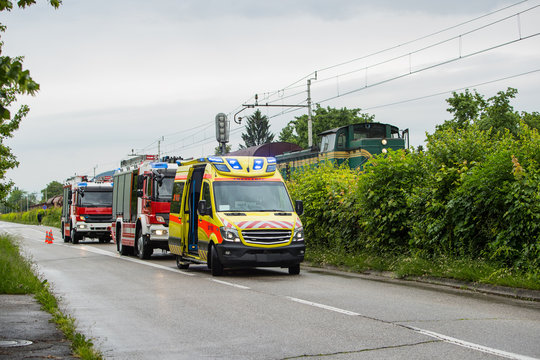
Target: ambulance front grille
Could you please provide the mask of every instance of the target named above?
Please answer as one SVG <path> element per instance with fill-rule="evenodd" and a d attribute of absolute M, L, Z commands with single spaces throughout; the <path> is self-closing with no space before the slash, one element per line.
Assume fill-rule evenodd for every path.
<path fill-rule="evenodd" d="M 276 244 L 285 243 L 289 242 L 291 238 L 292 232 L 291 230 L 283 230 L 266 229 L 262 230 L 242 230 L 242 235 L 246 243 L 259 244 Z"/>

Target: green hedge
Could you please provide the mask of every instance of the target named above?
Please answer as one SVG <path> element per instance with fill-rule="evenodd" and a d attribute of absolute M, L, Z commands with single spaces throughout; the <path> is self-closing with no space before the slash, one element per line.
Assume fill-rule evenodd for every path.
<path fill-rule="evenodd" d="M 43 213 L 42 225 L 51 226 L 55 227 L 60 228 L 61 224 L 61 208 L 57 207 L 53 207 L 45 210 L 41 209 L 35 209 L 25 212 L 18 213 L 14 213 L 0 214 L 0 220 L 19 223 L 38 225 L 39 224 L 37 218 L 38 213 Z"/>

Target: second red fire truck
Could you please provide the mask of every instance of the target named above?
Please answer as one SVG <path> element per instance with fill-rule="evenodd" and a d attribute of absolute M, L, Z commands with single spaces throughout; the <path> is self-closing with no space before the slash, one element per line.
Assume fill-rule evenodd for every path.
<path fill-rule="evenodd" d="M 168 250 L 169 222 L 170 203 L 172 196 L 172 191 L 177 165 L 173 162 L 159 162 L 157 156 L 151 155 L 141 155 L 122 161 L 121 168 L 117 170 L 113 176 L 113 220 L 111 228 L 111 234 L 117 246 L 118 252 L 122 255 L 136 255 L 142 259 L 148 259 L 156 248 Z"/>

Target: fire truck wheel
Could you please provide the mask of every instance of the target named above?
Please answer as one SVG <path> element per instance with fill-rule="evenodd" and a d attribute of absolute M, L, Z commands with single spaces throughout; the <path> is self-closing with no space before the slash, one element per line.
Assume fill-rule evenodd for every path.
<path fill-rule="evenodd" d="M 74 229 L 70 232 L 71 234 L 72 242 L 73 244 L 77 244 L 80 242 L 78 241 L 82 239 L 82 236 L 81 236 L 77 233 L 75 229 Z"/>
<path fill-rule="evenodd" d="M 120 254 L 121 255 L 125 256 L 130 255 L 132 249 L 128 247 L 123 245 L 123 243 L 120 238 L 118 241 L 118 250 Z"/>
<path fill-rule="evenodd" d="M 150 245 L 148 237 L 144 235 L 139 235 L 138 239 L 137 240 L 137 256 L 141 259 L 150 259 L 151 256 L 153 252 L 153 250 Z"/>
<path fill-rule="evenodd" d="M 181 269 L 188 269 L 190 265 L 191 264 L 182 262 L 182 257 L 177 255 L 176 258 L 176 263 L 178 268 Z"/>
<path fill-rule="evenodd" d="M 299 275 L 300 271 L 300 266 L 298 263 L 297 265 L 291 266 L 288 269 L 288 273 L 291 275 Z"/>
<path fill-rule="evenodd" d="M 64 243 L 68 243 L 70 241 L 70 237 L 65 235 L 65 229 L 64 224 L 62 221 L 61 226 L 62 238 L 64 242 Z"/>
<path fill-rule="evenodd" d="M 224 270 L 216 249 L 214 245 L 212 245 L 211 250 L 211 274 L 214 276 L 218 276 L 222 275 Z"/>

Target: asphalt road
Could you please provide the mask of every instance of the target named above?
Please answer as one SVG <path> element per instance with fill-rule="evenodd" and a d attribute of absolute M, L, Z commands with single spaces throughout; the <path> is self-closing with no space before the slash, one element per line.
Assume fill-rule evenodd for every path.
<path fill-rule="evenodd" d="M 433 287 L 370 280 L 353 276 L 303 269 L 299 276 L 289 276 L 286 269 L 258 269 L 229 272 L 224 276 L 213 278 L 205 266 L 193 266 L 183 271 L 177 270 L 174 258 L 157 250 L 150 261 L 118 255 L 114 244 L 101 244 L 89 241 L 75 245 L 63 243 L 58 230 L 54 230 L 54 244 L 45 244 L 45 231 L 51 228 L 13 224 L 0 222 L 0 231 L 18 236 L 27 256 L 31 257 L 61 300 L 61 307 L 77 319 L 79 331 L 92 338 L 107 359 L 394 359 L 521 359 L 540 358 L 540 305 L 536 303 Z"/>

